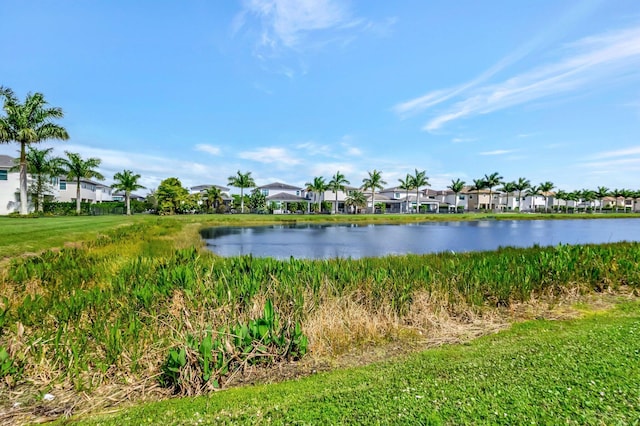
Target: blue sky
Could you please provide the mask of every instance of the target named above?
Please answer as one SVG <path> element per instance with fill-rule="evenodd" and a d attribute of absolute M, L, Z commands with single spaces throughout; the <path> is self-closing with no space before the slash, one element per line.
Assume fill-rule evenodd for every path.
<path fill-rule="evenodd" d="M 525 177 L 535 184 L 549 179 L 563 190 L 597 187 L 640 189 L 640 1 L 628 0 L 354 1 L 341 0 L 151 1 L 4 1 L 0 1 L 0 84 L 12 88 L 21 99 L 30 91 L 41 91 L 52 105 L 63 107 L 70 141 L 42 144 L 103 159 L 102 171 L 108 177 L 126 168 L 141 174 L 143 184 L 152 189 L 164 178 L 176 176 L 187 186 L 225 183 L 237 170 L 250 171 L 259 185 L 275 181 L 301 185 L 317 176 L 331 177 L 338 169 L 357 187 L 368 170 L 379 169 L 390 187 L 414 169 L 426 170 L 433 189 L 444 189 L 455 177 L 470 182 L 497 170 L 507 181 Z M 0 154 L 16 155 L 16 144 L 0 146 Z"/>

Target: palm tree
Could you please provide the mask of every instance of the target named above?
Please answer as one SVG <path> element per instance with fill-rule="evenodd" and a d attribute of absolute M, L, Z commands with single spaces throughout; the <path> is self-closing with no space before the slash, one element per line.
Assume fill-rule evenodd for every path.
<path fill-rule="evenodd" d="M 450 185 L 447 188 L 454 192 L 455 200 L 455 211 L 457 214 L 458 208 L 458 195 L 462 190 L 464 187 L 465 182 L 458 178 L 459 179 L 453 180 L 452 180 Z"/>
<path fill-rule="evenodd" d="M 364 190 L 371 189 L 371 193 L 372 213 L 375 213 L 375 189 L 383 189 L 383 187 L 387 182 L 383 180 L 382 181 L 381 172 L 374 169 L 373 172 L 368 172 L 369 177 L 363 179 L 363 184 L 361 188 Z"/>
<path fill-rule="evenodd" d="M 476 191 L 477 195 L 476 208 L 478 211 L 480 208 L 480 191 L 485 188 L 486 188 L 486 184 L 484 180 L 482 179 L 473 179 L 473 186 L 469 189 L 472 191 Z"/>
<path fill-rule="evenodd" d="M 61 108 L 55 107 L 49 107 L 42 93 L 27 94 L 24 103 L 20 103 L 11 89 L 0 86 L 0 97 L 4 98 L 3 108 L 6 115 L 0 118 L 0 143 L 17 142 L 20 146 L 19 168 L 20 172 L 20 214 L 24 215 L 28 213 L 27 180 L 27 169 L 26 148 L 32 144 L 51 139 L 66 140 L 70 137 L 67 132 L 62 126 L 55 124 L 53 120 L 63 118 L 64 114 Z"/>
<path fill-rule="evenodd" d="M 579 191 L 580 197 L 582 200 L 587 202 L 589 206 L 589 208 L 593 208 L 592 203 L 596 199 L 596 195 L 595 191 L 588 189 L 584 189 Z"/>
<path fill-rule="evenodd" d="M 217 211 L 218 206 L 223 202 L 222 195 L 222 191 L 216 186 L 212 186 L 207 189 L 205 193 L 207 206 L 214 211 Z"/>
<path fill-rule="evenodd" d="M 415 174 L 411 178 L 411 185 L 416 191 L 416 213 L 420 213 L 420 204 L 419 191 L 420 187 L 425 186 L 430 186 L 425 170 L 421 171 L 415 170 Z"/>
<path fill-rule="evenodd" d="M 305 183 L 306 191 L 314 193 L 314 198 L 317 203 L 317 211 L 320 212 L 321 210 L 321 204 L 324 193 L 328 188 L 328 186 L 323 177 L 314 177 L 313 181 Z"/>
<path fill-rule="evenodd" d="M 618 201 L 620 198 L 624 198 L 625 189 L 614 189 L 611 193 L 611 194 L 615 199 L 615 212 L 618 213 Z M 624 204 L 624 199 L 623 201 L 623 206 Z"/>
<path fill-rule="evenodd" d="M 35 209 L 39 212 L 43 212 L 44 196 L 51 191 L 50 179 L 62 173 L 60 159 L 56 157 L 49 157 L 54 148 L 49 148 L 41 150 L 29 146 L 26 154 L 27 172 L 33 176 L 34 180 L 29 191 L 35 200 Z M 20 166 L 18 161 L 16 167 L 12 168 L 12 171 L 19 171 Z"/>
<path fill-rule="evenodd" d="M 483 179 L 487 188 L 489 189 L 489 210 L 493 210 L 492 200 L 493 202 L 492 195 L 492 188 L 500 184 L 503 178 L 498 172 L 495 172 L 487 176 L 486 173 Z"/>
<path fill-rule="evenodd" d="M 547 181 L 540 184 L 539 187 L 541 194 L 544 198 L 545 202 L 545 213 L 549 212 L 548 211 L 548 201 L 547 203 L 549 192 L 555 187 L 553 183 L 549 181 Z"/>
<path fill-rule="evenodd" d="M 566 201 L 571 199 L 570 198 L 570 194 L 566 192 L 563 190 L 558 190 L 556 194 L 556 200 L 561 201 L 559 200 L 565 201 L 565 210 L 564 208 L 565 214 L 567 211 L 567 205 Z M 559 212 L 561 211 L 561 207 L 559 202 L 558 203 L 558 207 L 557 211 Z"/>
<path fill-rule="evenodd" d="M 509 195 L 514 192 L 516 191 L 516 183 L 514 182 L 503 182 L 503 186 L 498 190 L 504 192 L 505 192 L 507 197 L 506 204 L 508 210 L 509 204 Z"/>
<path fill-rule="evenodd" d="M 541 195 L 541 191 L 539 187 L 534 185 L 531 185 L 526 192 L 527 196 L 531 197 L 531 203 L 532 209 L 535 213 L 536 209 L 536 197 L 540 195 Z"/>
<path fill-rule="evenodd" d="M 351 193 L 345 200 L 345 205 L 354 207 L 354 214 L 356 214 L 359 208 L 364 208 L 367 204 L 367 200 L 365 195 L 362 191 L 356 190 Z"/>
<path fill-rule="evenodd" d="M 68 178 L 69 179 L 76 179 L 76 213 L 81 214 L 81 179 L 90 179 L 94 178 L 100 180 L 104 180 L 104 176 L 95 169 L 101 164 L 101 160 L 97 158 L 88 158 L 87 160 L 83 160 L 80 154 L 66 151 L 67 159 L 61 159 L 61 166 Z"/>
<path fill-rule="evenodd" d="M 595 192 L 595 195 L 599 202 L 600 212 L 601 214 L 604 202 L 603 200 L 610 195 L 610 191 L 609 188 L 603 186 L 599 186 Z"/>
<path fill-rule="evenodd" d="M 334 213 L 337 213 L 338 209 L 338 191 L 345 191 L 345 186 L 351 183 L 347 180 L 344 175 L 337 171 L 328 184 L 328 189 L 332 190 L 335 194 L 335 200 Z"/>
<path fill-rule="evenodd" d="M 411 175 L 407 174 L 405 178 L 406 179 L 397 179 L 400 183 L 399 188 L 404 189 L 405 191 L 405 213 L 409 213 L 409 200 L 408 195 L 410 190 L 413 189 Z"/>
<path fill-rule="evenodd" d="M 257 186 L 254 180 L 251 176 L 251 172 L 241 173 L 239 169 L 236 175 L 230 176 L 228 179 L 228 185 L 235 187 L 240 188 L 241 213 L 244 213 L 244 188 L 251 188 Z"/>
<path fill-rule="evenodd" d="M 527 190 L 531 185 L 529 180 L 525 178 L 521 177 L 520 177 L 516 183 L 515 181 L 515 188 L 518 192 L 518 208 L 520 212 L 522 209 L 522 192 Z"/>
<path fill-rule="evenodd" d="M 142 176 L 139 174 L 135 174 L 130 170 L 124 170 L 123 172 L 119 172 L 115 174 L 113 178 L 115 182 L 110 186 L 115 190 L 124 192 L 125 196 L 126 215 L 131 215 L 130 198 L 131 193 L 136 190 L 141 189 L 145 189 L 145 187 L 139 184 L 138 181 Z"/>

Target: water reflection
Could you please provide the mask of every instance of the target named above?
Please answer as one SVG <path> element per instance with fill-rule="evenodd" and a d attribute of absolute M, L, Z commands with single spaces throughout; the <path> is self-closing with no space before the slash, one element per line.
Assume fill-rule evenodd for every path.
<path fill-rule="evenodd" d="M 202 235 L 209 249 L 222 256 L 230 256 L 250 254 L 259 257 L 291 258 L 324 258 L 345 257 L 356 258 L 413 253 L 417 254 L 448 251 L 457 252 L 491 250 L 504 246 L 528 247 L 535 244 L 544 246 L 565 243 L 571 244 L 602 243 L 620 241 L 640 241 L 640 219 L 606 219 L 588 220 L 577 220 L 485 221 L 420 223 L 396 225 L 322 224 L 284 224 L 249 227 L 216 227 L 203 230 Z"/>

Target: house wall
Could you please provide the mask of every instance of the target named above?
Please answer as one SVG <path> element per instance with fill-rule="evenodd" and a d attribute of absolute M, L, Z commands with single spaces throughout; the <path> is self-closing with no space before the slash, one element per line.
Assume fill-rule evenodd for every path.
<path fill-rule="evenodd" d="M 9 172 L 7 168 L 0 168 L 1 171 L 6 171 L 6 173 L 0 173 L 1 180 L 0 181 L 0 215 L 6 215 L 13 212 L 19 211 L 20 206 L 19 197 L 19 173 L 15 172 Z M 6 175 L 6 180 L 3 179 Z"/>
<path fill-rule="evenodd" d="M 76 182 L 67 180 L 68 181 L 61 180 L 58 186 L 58 193 L 56 199 L 61 202 L 71 202 L 76 200 L 76 188 L 77 190 Z M 82 202 L 89 202 L 93 203 L 97 202 L 97 185 L 94 183 L 81 181 L 80 196 Z M 66 189 L 60 189 L 63 187 L 62 182 L 66 182 Z"/>

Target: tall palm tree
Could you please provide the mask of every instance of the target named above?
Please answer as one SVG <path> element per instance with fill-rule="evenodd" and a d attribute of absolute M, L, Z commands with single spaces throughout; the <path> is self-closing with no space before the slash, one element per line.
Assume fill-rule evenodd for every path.
<path fill-rule="evenodd" d="M 54 148 L 49 148 L 41 150 L 29 146 L 26 155 L 27 169 L 27 173 L 31 174 L 34 180 L 29 190 L 35 202 L 35 209 L 39 212 L 43 212 L 44 196 L 51 193 L 51 188 L 50 181 L 52 177 L 56 177 L 62 173 L 60 159 L 56 157 L 51 157 L 50 154 Z M 20 171 L 19 159 L 16 167 L 12 168 L 12 171 Z"/>
<path fill-rule="evenodd" d="M 332 190 L 335 194 L 335 200 L 334 213 L 337 213 L 338 209 L 338 191 L 345 191 L 345 186 L 351 183 L 347 180 L 344 175 L 337 171 L 332 178 L 328 183 L 328 189 Z"/>
<path fill-rule="evenodd" d="M 540 189 L 538 186 L 532 185 L 527 189 L 526 194 L 527 196 L 531 197 L 532 208 L 535 213 L 536 210 L 536 197 L 542 194 Z"/>
<path fill-rule="evenodd" d="M 130 170 L 124 170 L 123 172 L 119 172 L 115 174 L 113 178 L 115 182 L 110 186 L 115 190 L 124 192 L 125 196 L 126 215 L 131 215 L 130 198 L 132 192 L 141 189 L 145 189 L 145 187 L 137 182 L 141 178 L 141 174 L 135 174 Z"/>
<path fill-rule="evenodd" d="M 503 186 L 499 190 L 506 193 L 507 198 L 506 202 L 507 208 L 508 210 L 509 204 L 509 195 L 515 192 L 516 190 L 516 182 L 511 181 L 513 182 L 503 182 Z"/>
<path fill-rule="evenodd" d="M 356 190 L 350 195 L 345 199 L 345 205 L 354 207 L 354 214 L 358 213 L 358 209 L 366 207 L 367 201 L 365 194 L 361 191 Z"/>
<path fill-rule="evenodd" d="M 236 175 L 230 176 L 228 179 L 228 185 L 235 187 L 240 188 L 241 213 L 244 213 L 244 188 L 251 188 L 257 186 L 254 180 L 251 176 L 251 172 L 242 173 L 239 169 Z"/>
<path fill-rule="evenodd" d="M 381 175 L 381 171 L 375 169 L 371 172 L 368 172 L 368 177 L 363 179 L 363 184 L 361 188 L 364 190 L 371 189 L 372 213 L 375 213 L 375 189 L 383 189 L 383 187 L 387 182 L 382 179 Z"/>
<path fill-rule="evenodd" d="M 561 201 L 559 200 L 565 201 L 565 210 L 564 208 L 565 214 L 567 211 L 567 201 L 570 200 L 570 196 L 569 193 L 568 193 L 563 190 L 558 190 L 556 194 L 556 200 Z M 558 203 L 558 207 L 557 211 L 559 212 L 562 210 L 559 202 Z"/>
<path fill-rule="evenodd" d="M 76 213 L 81 214 L 81 179 L 90 179 L 94 178 L 100 180 L 104 180 L 104 176 L 95 169 L 101 164 L 101 160 L 97 158 L 89 158 L 85 160 L 77 153 L 65 151 L 67 158 L 61 159 L 61 166 L 68 178 L 69 179 L 76 179 Z"/>
<path fill-rule="evenodd" d="M 485 175 L 483 179 L 485 182 L 486 186 L 489 190 L 489 210 L 493 209 L 492 201 L 493 203 L 492 192 L 493 188 L 501 183 L 503 178 L 497 171 L 489 175 Z"/>
<path fill-rule="evenodd" d="M 623 189 L 614 189 L 611 193 L 615 200 L 615 212 L 618 213 L 618 201 L 620 198 L 624 198 L 624 194 L 625 190 Z M 624 206 L 624 202 L 623 200 L 623 204 Z"/>
<path fill-rule="evenodd" d="M 518 192 L 518 207 L 519 211 L 522 211 L 522 192 L 527 190 L 531 185 L 529 180 L 525 178 L 521 177 L 519 177 L 517 182 L 514 183 L 516 184 L 515 188 Z"/>
<path fill-rule="evenodd" d="M 552 182 L 548 181 L 547 181 L 540 184 L 539 187 L 541 194 L 544 198 L 545 202 L 545 213 L 548 212 L 548 201 L 547 203 L 549 192 L 553 190 L 555 186 Z"/>
<path fill-rule="evenodd" d="M 478 211 L 480 208 L 480 191 L 485 188 L 486 188 L 486 182 L 482 179 L 473 179 L 473 186 L 469 189 L 472 191 L 476 191 L 477 195 L 476 208 Z"/>
<path fill-rule="evenodd" d="M 595 191 L 588 189 L 584 189 L 579 191 L 580 197 L 581 199 L 589 204 L 589 208 L 592 208 L 592 202 L 596 200 L 597 199 Z"/>
<path fill-rule="evenodd" d="M 320 212 L 321 210 L 321 205 L 322 199 L 326 190 L 328 189 L 328 185 L 325 181 L 323 177 L 314 177 L 313 181 L 305 183 L 306 191 L 314 193 L 314 198 L 317 203 L 317 211 Z"/>
<path fill-rule="evenodd" d="M 426 186 L 430 186 L 425 170 L 419 171 L 415 168 L 415 174 L 411 178 L 411 184 L 414 189 L 416 189 L 416 213 L 420 213 L 420 202 L 419 193 L 420 187 Z"/>
<path fill-rule="evenodd" d="M 399 188 L 404 189 L 405 191 L 405 213 L 409 213 L 409 201 L 408 194 L 411 189 L 413 189 L 412 183 L 412 179 L 411 175 L 407 174 L 405 178 L 406 179 L 397 179 L 400 183 Z"/>
<path fill-rule="evenodd" d="M 223 201 L 222 196 L 222 191 L 216 186 L 212 186 L 207 189 L 205 193 L 207 206 L 215 212 L 219 206 Z"/>
<path fill-rule="evenodd" d="M 464 188 L 465 182 L 458 178 L 454 180 L 452 179 L 451 183 L 447 188 L 454 192 L 455 200 L 455 211 L 457 214 L 458 208 L 458 195 L 462 190 Z"/>
<path fill-rule="evenodd" d="M 603 200 L 610 195 L 610 191 L 609 188 L 603 186 L 599 186 L 595 192 L 596 197 L 599 201 L 600 213 L 602 213 L 602 210 L 604 202 Z"/>
<path fill-rule="evenodd" d="M 27 169 L 26 148 L 32 144 L 51 139 L 66 140 L 70 137 L 67 132 L 62 126 L 55 124 L 54 120 L 63 118 L 64 114 L 61 108 L 55 107 L 50 107 L 41 93 L 28 94 L 22 104 L 11 89 L 0 86 L 0 97 L 4 98 L 3 108 L 6 115 L 0 117 L 0 143 L 6 143 L 15 142 L 20 144 L 20 157 L 19 161 L 20 179 L 20 214 L 24 215 L 28 213 L 27 178 Z"/>

